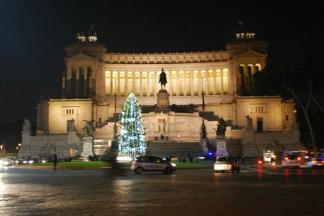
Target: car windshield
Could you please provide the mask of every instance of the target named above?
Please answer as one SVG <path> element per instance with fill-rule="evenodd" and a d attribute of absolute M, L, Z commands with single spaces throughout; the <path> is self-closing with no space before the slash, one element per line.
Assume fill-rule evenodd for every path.
<path fill-rule="evenodd" d="M 292 160 L 297 159 L 297 157 L 300 155 L 291 154 L 293 155 L 287 155 L 288 159 Z"/>

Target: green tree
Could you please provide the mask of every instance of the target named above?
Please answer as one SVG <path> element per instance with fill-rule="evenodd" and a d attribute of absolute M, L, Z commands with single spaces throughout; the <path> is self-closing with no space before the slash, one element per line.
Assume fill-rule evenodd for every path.
<path fill-rule="evenodd" d="M 146 150 L 146 146 L 144 132 L 144 128 L 142 122 L 142 118 L 141 109 L 139 106 L 138 101 L 134 94 L 130 93 L 124 105 L 122 110 L 120 123 L 121 125 L 121 129 L 119 139 L 119 147 L 118 151 L 120 156 L 128 156 L 134 158 L 140 155 L 145 154 Z"/>

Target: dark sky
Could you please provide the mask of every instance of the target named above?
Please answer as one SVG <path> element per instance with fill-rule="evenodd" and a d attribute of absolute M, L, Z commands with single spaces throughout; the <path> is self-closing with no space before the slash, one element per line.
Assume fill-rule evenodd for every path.
<path fill-rule="evenodd" d="M 248 28 L 256 32 L 258 37 L 268 41 L 270 58 L 277 59 L 289 59 L 290 55 L 300 52 L 323 52 L 323 43 L 324 11 L 322 6 L 295 2 L 288 7 L 281 4 L 276 4 L 272 1 L 262 1 L 251 3 L 244 2 L 240 5 L 236 3 L 226 4 L 221 1 L 195 1 L 191 3 L 187 1 L 140 1 L 75 1 L 71 0 L 61 1 L 32 1 L 0 0 L 0 69 L 1 73 L 0 86 L 0 124 L 21 119 L 25 116 L 33 117 L 34 112 L 37 101 L 50 95 L 59 94 L 61 73 L 64 68 L 64 47 L 73 41 L 77 32 L 86 32 L 89 26 L 93 24 L 101 42 L 106 45 L 108 51 L 117 52 L 134 52 L 191 51 L 214 50 L 224 49 L 225 43 L 233 38 L 235 32 L 238 28 L 237 20 L 243 21 Z"/>

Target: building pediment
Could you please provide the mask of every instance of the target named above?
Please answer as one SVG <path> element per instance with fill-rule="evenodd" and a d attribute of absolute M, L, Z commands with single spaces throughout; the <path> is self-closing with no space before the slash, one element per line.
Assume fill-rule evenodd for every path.
<path fill-rule="evenodd" d="M 97 60 L 97 59 L 82 52 L 80 53 L 79 53 L 69 58 L 66 59 L 69 61 L 92 61 Z"/>
<path fill-rule="evenodd" d="M 237 55 L 237 57 L 265 57 L 268 55 L 260 53 L 255 51 L 251 49 L 250 49 L 248 50 L 247 50 Z"/>

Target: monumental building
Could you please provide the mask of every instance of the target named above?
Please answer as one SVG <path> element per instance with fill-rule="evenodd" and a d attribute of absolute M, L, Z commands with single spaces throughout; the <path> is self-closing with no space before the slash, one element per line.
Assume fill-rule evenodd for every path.
<path fill-rule="evenodd" d="M 202 152 L 201 141 L 201 129 L 203 121 L 205 126 L 210 145 L 216 147 L 216 132 L 220 119 L 225 120 L 227 124 L 225 138 L 228 153 L 232 155 L 255 156 L 267 149 L 298 149 L 299 136 L 294 113 L 294 102 L 290 100 L 285 100 L 279 96 L 248 96 L 255 83 L 253 78 L 255 73 L 263 70 L 267 61 L 267 44 L 263 41 L 257 39 L 255 33 L 245 32 L 239 32 L 233 41 L 227 43 L 224 50 L 217 51 L 161 53 L 110 53 L 109 48 L 98 42 L 95 34 L 85 35 L 77 35 L 76 42 L 65 48 L 65 69 L 62 79 L 62 97 L 58 99 L 51 99 L 38 103 L 37 134 L 32 136 L 27 122 L 22 133 L 22 148 L 18 156 L 38 158 L 57 152 L 59 157 L 72 157 L 78 155 L 82 152 L 82 130 L 87 122 L 92 122 L 95 129 L 93 133 L 93 152 L 98 155 L 103 155 L 106 150 L 110 148 L 112 139 L 114 135 L 114 124 L 118 125 L 118 116 L 125 100 L 129 93 L 134 93 L 137 97 L 142 108 L 145 133 L 145 138 L 149 145 L 148 151 L 152 154 L 163 155 L 196 153 Z M 158 94 L 161 87 L 158 83 L 162 67 L 166 74 L 167 82 L 165 89 L 167 93 L 161 98 Z"/>

